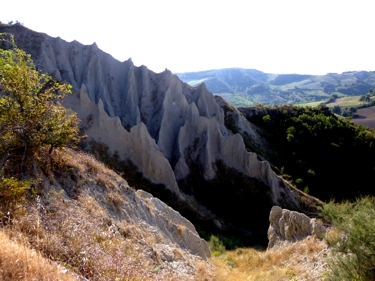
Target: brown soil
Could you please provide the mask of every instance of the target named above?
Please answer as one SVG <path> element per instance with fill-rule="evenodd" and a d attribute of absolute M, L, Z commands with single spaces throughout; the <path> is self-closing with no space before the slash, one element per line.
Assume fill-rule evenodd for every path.
<path fill-rule="evenodd" d="M 357 110 L 357 114 L 360 116 L 356 118 L 351 119 L 354 123 L 367 126 L 373 129 L 375 129 L 375 106 L 373 106 L 371 107 L 359 109 Z"/>

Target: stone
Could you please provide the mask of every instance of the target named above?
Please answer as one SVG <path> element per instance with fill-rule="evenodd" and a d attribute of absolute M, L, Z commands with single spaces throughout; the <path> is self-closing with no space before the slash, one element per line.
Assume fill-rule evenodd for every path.
<path fill-rule="evenodd" d="M 310 218 L 304 214 L 298 212 L 280 208 L 279 206 L 275 206 L 271 209 L 269 218 L 270 224 L 268 231 L 268 240 L 269 238 L 268 249 L 273 247 L 283 241 L 293 242 L 305 239 L 306 237 L 311 236 L 320 239 L 322 239 L 326 231 L 325 227 L 314 218 Z"/>

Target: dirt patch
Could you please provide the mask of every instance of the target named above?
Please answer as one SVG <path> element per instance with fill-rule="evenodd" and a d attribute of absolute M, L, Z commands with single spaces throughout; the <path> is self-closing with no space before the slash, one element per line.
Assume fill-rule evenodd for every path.
<path fill-rule="evenodd" d="M 375 129 L 375 106 L 373 106 L 371 107 L 359 109 L 357 111 L 358 117 L 352 119 L 353 123 L 370 127 L 370 128 Z"/>

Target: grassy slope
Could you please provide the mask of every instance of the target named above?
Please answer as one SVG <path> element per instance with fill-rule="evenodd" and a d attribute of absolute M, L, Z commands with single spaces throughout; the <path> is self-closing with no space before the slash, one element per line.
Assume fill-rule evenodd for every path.
<path fill-rule="evenodd" d="M 291 280 L 319 280 L 323 277 L 325 268 L 325 263 L 324 259 L 328 252 L 327 245 L 322 241 L 316 240 L 308 237 L 307 239 L 294 243 L 284 245 L 280 247 L 275 247 L 266 251 L 250 248 L 240 248 L 232 251 L 228 251 L 221 255 L 213 258 L 213 262 L 217 267 L 217 276 L 218 280 L 229 280 L 234 281 L 251 280 L 265 281 L 272 280 L 276 281 Z"/>
<path fill-rule="evenodd" d="M 5 230 L 0 230 L 0 280 L 78 280 L 77 275 L 92 280 L 191 280 L 212 280 L 212 266 L 197 257 L 190 260 L 192 272 L 182 272 L 164 265 L 157 251 L 153 247 L 159 243 L 165 243 L 160 234 L 146 231 L 139 225 L 120 219 L 124 202 L 124 194 L 127 184 L 125 180 L 89 155 L 68 150 L 64 152 L 54 151 L 49 168 L 40 173 L 40 182 L 34 188 L 34 195 L 28 199 L 29 203 L 16 214 L 13 225 L 7 225 Z M 170 245 L 171 254 L 177 265 L 189 256 L 183 250 L 175 245 Z M 42 274 L 45 278 L 39 278 Z"/>
<path fill-rule="evenodd" d="M 70 281 L 79 279 L 57 263 L 45 257 L 38 251 L 29 246 L 29 244 L 24 236 L 19 236 L 17 232 L 4 229 L 0 229 L 0 280 L 38 280 L 42 281 L 53 280 Z"/>
<path fill-rule="evenodd" d="M 298 106 L 316 107 L 324 103 L 327 107 L 331 108 L 335 106 L 346 107 L 357 107 L 366 105 L 368 103 L 360 101 L 360 99 L 362 95 L 358 95 L 354 96 L 344 96 L 336 98 L 335 100 L 327 103 L 328 99 L 316 102 L 301 103 L 295 104 Z M 375 96 L 371 97 L 371 101 L 375 100 Z"/>

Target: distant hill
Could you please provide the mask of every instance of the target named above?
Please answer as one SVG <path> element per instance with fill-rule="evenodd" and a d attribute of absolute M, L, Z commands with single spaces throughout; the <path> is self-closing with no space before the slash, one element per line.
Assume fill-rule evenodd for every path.
<path fill-rule="evenodd" d="M 344 72 L 340 74 L 336 73 L 329 73 L 325 75 L 276 74 L 269 74 L 253 69 L 230 68 L 226 69 L 211 70 L 198 72 L 176 73 L 181 80 L 188 83 L 194 87 L 204 82 L 208 90 L 215 94 L 219 95 L 236 106 L 249 106 L 257 104 L 295 104 L 325 100 L 333 94 L 340 96 L 362 95 L 367 93 L 371 89 L 375 88 L 375 71 L 354 71 Z"/>
<path fill-rule="evenodd" d="M 331 95 L 329 99 L 321 101 L 299 104 L 297 105 L 299 106 L 315 108 L 319 108 L 323 105 L 327 107 L 337 116 L 348 117 L 352 118 L 352 122 L 358 125 L 363 125 L 373 129 L 375 129 L 375 90 L 371 90 L 364 95 L 347 96 L 339 97 L 336 95 Z"/>

